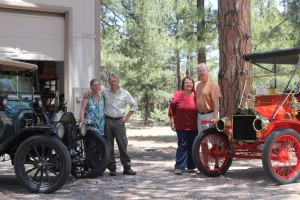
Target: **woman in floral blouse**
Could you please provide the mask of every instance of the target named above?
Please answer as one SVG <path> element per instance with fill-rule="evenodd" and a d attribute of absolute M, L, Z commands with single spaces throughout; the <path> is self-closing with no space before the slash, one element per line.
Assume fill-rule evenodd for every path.
<path fill-rule="evenodd" d="M 90 87 L 92 92 L 91 95 L 84 95 L 81 106 L 80 115 L 80 122 L 84 122 L 87 124 L 94 126 L 97 130 L 99 134 L 104 135 L 104 125 L 105 121 L 104 112 L 104 100 L 101 94 L 100 95 L 101 86 L 100 81 L 97 79 L 92 79 L 90 82 Z"/>

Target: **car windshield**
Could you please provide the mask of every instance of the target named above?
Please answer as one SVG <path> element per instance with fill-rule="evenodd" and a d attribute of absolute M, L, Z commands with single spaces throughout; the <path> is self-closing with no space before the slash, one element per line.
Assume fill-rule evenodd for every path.
<path fill-rule="evenodd" d="M 258 67 L 251 67 L 251 76 L 250 81 L 252 84 L 254 90 L 254 94 L 273 94 L 286 93 L 291 91 L 299 93 L 299 80 L 300 76 L 299 67 L 299 63 L 300 47 L 293 47 L 295 48 L 283 49 L 279 49 L 271 51 L 252 53 L 243 55 L 244 60 L 257 66 Z"/>
<path fill-rule="evenodd" d="M 252 68 L 252 85 L 255 90 L 254 93 L 257 94 L 270 94 L 288 92 L 292 90 L 296 90 L 293 92 L 297 92 L 299 88 L 298 89 L 299 85 L 298 83 L 299 79 L 299 71 L 292 77 L 291 76 L 295 67 L 295 66 L 291 65 L 287 65 L 281 64 L 276 65 L 276 72 L 274 72 L 274 65 L 268 64 L 264 64 L 266 65 L 260 64 L 265 68 L 257 68 L 259 67 Z M 288 82 L 289 82 L 290 78 L 292 78 L 290 84 L 288 86 L 288 88 L 286 88 Z"/>
<path fill-rule="evenodd" d="M 31 94 L 33 90 L 32 82 L 30 77 L 12 75 L 8 75 L 0 74 L 0 94 L 7 94 L 5 95 L 14 94 Z"/>

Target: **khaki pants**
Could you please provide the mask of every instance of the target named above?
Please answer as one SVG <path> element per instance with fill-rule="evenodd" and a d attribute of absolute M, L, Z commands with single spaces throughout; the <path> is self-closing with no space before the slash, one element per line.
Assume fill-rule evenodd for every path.
<path fill-rule="evenodd" d="M 203 114 L 198 113 L 197 118 L 197 122 L 198 134 L 199 134 L 204 130 L 212 127 L 215 125 L 212 123 L 207 123 L 205 122 L 211 121 L 214 117 L 214 112 L 211 113 Z M 203 123 L 204 121 L 205 123 Z"/>
<path fill-rule="evenodd" d="M 117 143 L 120 155 L 120 159 L 124 169 L 127 169 L 131 167 L 131 161 L 128 155 L 127 150 L 128 141 L 127 138 L 125 124 L 124 124 L 118 119 L 114 119 L 106 118 L 105 121 L 105 134 L 110 144 L 111 148 L 111 154 L 110 163 L 108 169 L 111 171 L 116 171 L 116 163 L 114 151 L 114 139 L 116 139 L 116 143 Z"/>

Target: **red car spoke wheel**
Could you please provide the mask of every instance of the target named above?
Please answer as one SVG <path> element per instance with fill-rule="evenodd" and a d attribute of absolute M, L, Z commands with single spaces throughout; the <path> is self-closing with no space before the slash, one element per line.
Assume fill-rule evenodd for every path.
<path fill-rule="evenodd" d="M 300 178 L 300 134 L 291 129 L 283 129 L 278 131 L 271 133 L 267 139 L 263 152 L 263 165 L 265 170 L 270 178 L 279 184 L 285 184 L 294 182 Z"/>
<path fill-rule="evenodd" d="M 228 170 L 232 163 L 232 159 L 229 154 L 231 147 L 227 137 L 223 132 L 219 132 L 215 129 L 207 129 L 197 136 L 194 142 L 193 147 L 193 160 L 199 171 L 202 171 L 205 175 L 213 177 L 215 176 L 219 176 L 223 174 Z"/>

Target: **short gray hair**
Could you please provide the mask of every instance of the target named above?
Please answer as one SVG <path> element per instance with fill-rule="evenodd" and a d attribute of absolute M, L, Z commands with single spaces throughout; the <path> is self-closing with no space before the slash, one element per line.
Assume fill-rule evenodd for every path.
<path fill-rule="evenodd" d="M 108 78 L 108 82 L 109 80 L 110 82 L 111 78 L 116 78 L 119 82 L 119 76 L 118 76 L 115 74 L 110 74 Z"/>
<path fill-rule="evenodd" d="M 205 66 L 207 70 L 208 72 L 209 70 L 209 68 L 207 64 L 205 63 L 199 63 L 197 67 L 197 71 L 200 67 Z"/>
<path fill-rule="evenodd" d="M 101 84 L 100 80 L 95 78 L 96 79 L 92 79 L 90 82 L 90 86 L 91 86 L 96 82 L 98 82 L 101 86 Z"/>

